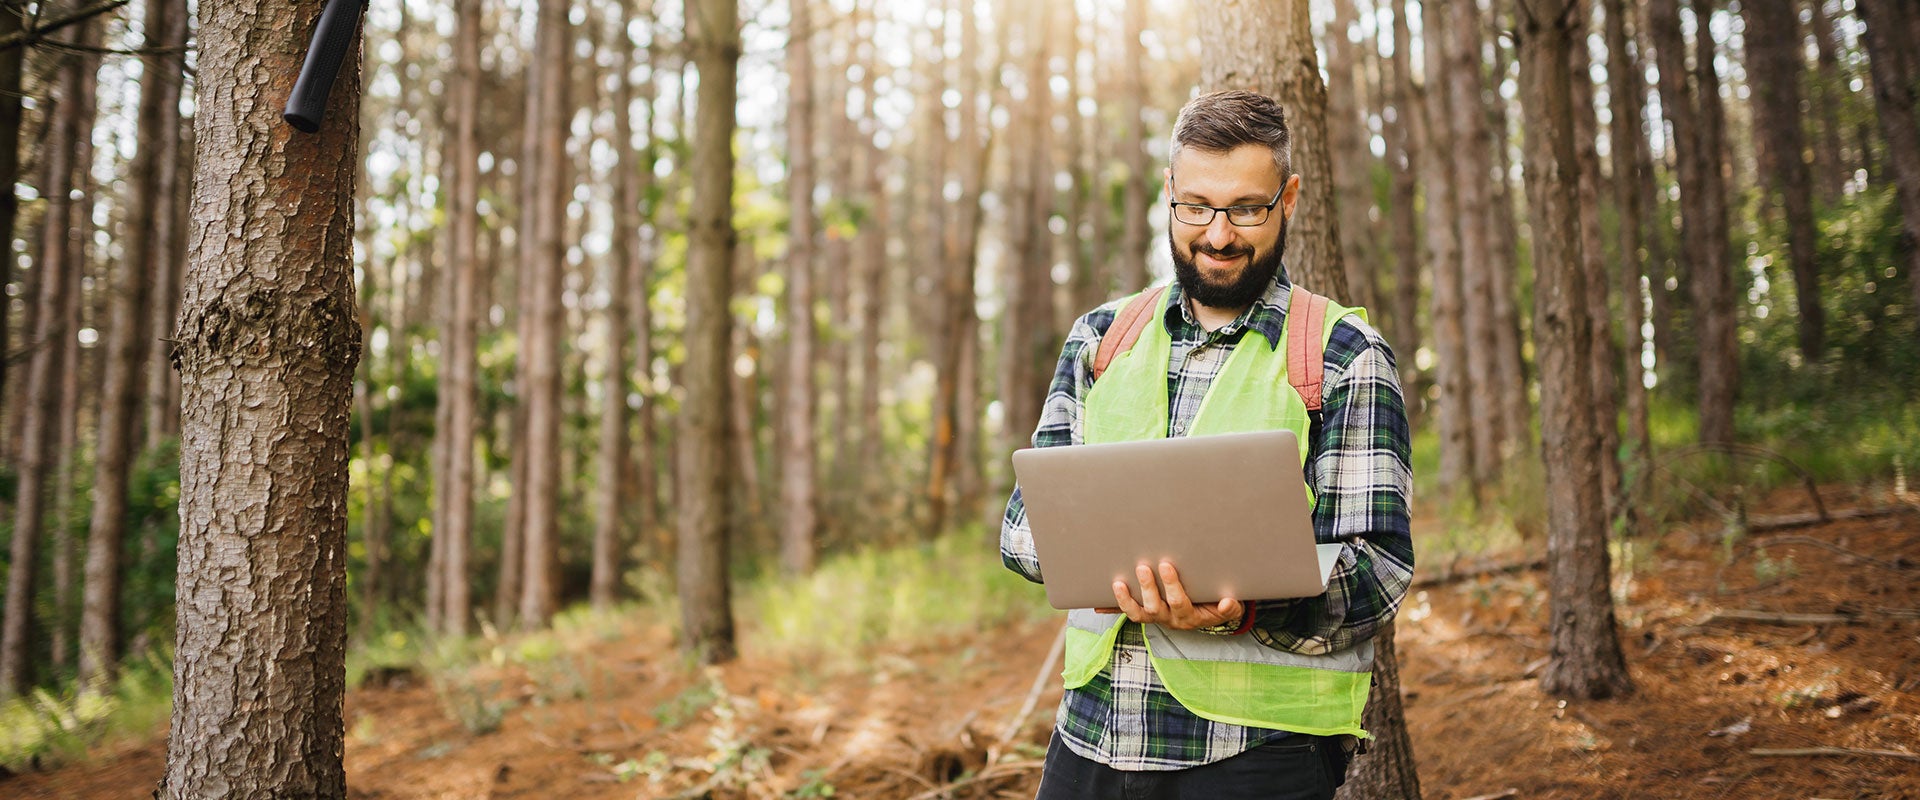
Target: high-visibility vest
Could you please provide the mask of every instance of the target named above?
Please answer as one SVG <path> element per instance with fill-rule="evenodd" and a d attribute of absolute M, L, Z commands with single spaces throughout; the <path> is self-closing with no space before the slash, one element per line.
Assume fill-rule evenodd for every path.
<path fill-rule="evenodd" d="M 1360 726 L 1369 689 L 1374 648 L 1371 640 L 1325 654 L 1302 654 L 1271 648 L 1246 635 L 1232 636 L 1173 630 L 1150 624 L 1142 626 L 1152 664 L 1172 696 L 1197 715 L 1220 722 L 1318 735 L 1368 735 Z M 1308 403 L 1319 409 L 1322 354 L 1336 321 L 1350 314 L 1366 319 L 1364 309 L 1342 307 L 1294 286 L 1282 346 L 1270 347 L 1263 337 L 1248 336 L 1234 350 L 1208 390 L 1186 436 L 1291 429 L 1302 444 L 1302 465 L 1309 429 Z M 1163 286 L 1129 299 L 1107 335 L 1121 338 L 1112 349 L 1104 343 L 1096 359 L 1096 381 L 1085 398 L 1084 439 L 1087 444 L 1166 438 L 1169 422 L 1167 379 L 1171 342 L 1162 320 L 1168 307 Z M 1064 685 L 1070 690 L 1087 684 L 1109 662 L 1124 615 L 1071 610 L 1065 644 Z M 1291 382 L 1286 374 L 1289 361 L 1311 366 Z M 1304 480 L 1298 471 L 1279 479 Z"/>

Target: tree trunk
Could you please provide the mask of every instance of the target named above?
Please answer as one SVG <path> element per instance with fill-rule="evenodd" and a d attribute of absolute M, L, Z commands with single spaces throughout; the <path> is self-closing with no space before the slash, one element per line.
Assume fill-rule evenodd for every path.
<path fill-rule="evenodd" d="M 1392 179 L 1391 222 L 1394 259 L 1393 301 L 1381 318 L 1398 355 L 1408 410 L 1411 416 L 1424 416 L 1426 371 L 1418 366 L 1417 354 L 1423 345 L 1418 323 L 1421 265 L 1416 197 L 1418 171 L 1425 167 L 1419 156 L 1420 97 L 1412 79 L 1410 30 L 1407 20 L 1407 0 L 1393 0 L 1393 50 L 1389 96 L 1391 111 L 1384 116 L 1383 130 Z"/>
<path fill-rule="evenodd" d="M 19 142 L 23 113 L 21 100 L 24 46 L 0 50 L 0 186 L 15 186 L 20 176 Z M 4 236 L 4 242 L 0 242 L 0 288 L 12 283 L 17 258 L 13 245 L 18 207 L 18 191 L 0 191 L 0 236 Z M 11 301 L 0 303 L 0 407 L 5 405 L 14 343 L 11 338 Z M 0 38 L 19 34 L 24 26 L 24 5 L 0 7 Z M 12 458 L 7 442 L 0 442 L 0 453 Z M 23 413 L 17 407 L 10 410 L 15 414 Z"/>
<path fill-rule="evenodd" d="M 1624 356 L 1621 362 L 1626 413 L 1627 449 L 1622 463 L 1625 471 L 1641 476 L 1650 464 L 1649 407 L 1641 356 L 1646 343 L 1641 329 L 1645 318 L 1641 283 L 1647 261 L 1642 251 L 1643 227 L 1648 210 L 1643 204 L 1641 187 L 1655 178 L 1646 167 L 1646 139 L 1643 131 L 1645 84 L 1644 67 L 1637 53 L 1629 51 L 1630 36 L 1626 27 L 1627 0 L 1605 0 L 1605 35 L 1608 58 L 1607 68 L 1611 109 L 1610 137 L 1614 195 L 1617 209 L 1621 256 L 1619 279 L 1623 316 Z M 1638 518 L 1631 504 L 1621 510 L 1630 520 Z"/>
<path fill-rule="evenodd" d="M 321 7 L 267 3 L 258 15 L 239 5 L 202 5 L 199 31 L 196 205 L 214 223 L 194 226 L 179 350 L 183 390 L 178 616 L 173 713 L 162 798 L 298 796 L 342 799 L 346 622 L 345 528 L 351 381 L 361 350 L 352 283 L 353 182 L 358 161 L 359 47 L 352 47 L 328 105 L 325 128 L 315 134 L 296 134 L 279 119 L 280 105 L 246 98 L 285 97 L 308 45 L 304 37 L 259 35 L 263 31 L 311 31 Z"/>
<path fill-rule="evenodd" d="M 1901 66 L 1904 48 L 1916 43 L 1901 43 L 1902 13 L 1915 14 L 1911 9 L 1902 10 L 1899 3 L 1885 0 L 1860 0 L 1858 10 L 1866 25 L 1865 41 L 1871 66 L 1874 101 L 1882 132 L 1887 140 L 1893 181 L 1900 204 L 1905 235 L 1906 270 L 1914 298 L 1914 308 L 1920 308 L 1920 123 L 1916 123 L 1914 73 Z M 1920 59 L 1920 55 L 1905 48 L 1904 57 Z"/>
<path fill-rule="evenodd" d="M 1493 226 L 1491 287 L 1496 342 L 1497 384 L 1493 392 L 1505 427 L 1503 458 L 1530 450 L 1533 434 L 1533 410 L 1529 396 L 1526 364 L 1523 354 L 1523 318 L 1519 306 L 1518 238 L 1515 207 L 1511 190 L 1512 162 L 1510 152 L 1509 102 L 1496 88 L 1489 96 L 1488 115 L 1494 138 L 1494 174 L 1491 194 Z M 1493 75 L 1505 76 L 1511 55 L 1510 41 L 1503 34 L 1511 28 L 1511 2 L 1501 1 L 1488 18 L 1495 54 Z"/>
<path fill-rule="evenodd" d="M 1811 31 L 1816 44 L 1815 68 L 1808 78 L 1813 89 L 1811 110 L 1817 119 L 1819 135 L 1814 143 L 1814 174 L 1821 201 L 1830 205 L 1840 200 L 1852 175 L 1851 165 L 1842 156 L 1841 129 L 1844 124 L 1840 109 L 1841 99 L 1847 92 L 1835 44 L 1835 33 L 1832 22 L 1825 9 L 1826 0 L 1810 0 Z M 1797 69 L 1800 52 L 1797 47 L 1794 51 Z"/>
<path fill-rule="evenodd" d="M 1725 174 L 1726 153 L 1725 116 L 1715 64 L 1715 43 L 1710 35 L 1696 36 L 1695 83 L 1699 108 L 1696 146 L 1701 157 L 1701 201 L 1697 209 L 1702 219 L 1696 243 L 1700 249 L 1691 278 L 1696 337 L 1700 349 L 1699 400 L 1700 418 L 1699 439 L 1708 443 L 1729 443 L 1735 441 L 1734 410 L 1739 384 L 1739 370 L 1735 304 L 1734 267 L 1729 263 L 1728 204 Z M 1710 20 L 1717 0 L 1692 0 L 1696 19 Z"/>
<path fill-rule="evenodd" d="M 877 1 L 866 10 L 867 40 L 862 72 L 862 95 L 867 105 L 862 114 L 870 129 L 862 131 L 860 147 L 867 161 L 862 169 L 865 211 L 859 231 L 858 260 L 862 290 L 860 318 L 860 403 L 857 421 L 860 431 L 861 450 L 859 457 L 865 476 L 863 493 L 870 503 L 884 482 L 879 480 L 885 426 L 881 416 L 880 389 L 883 379 L 880 363 L 880 346 L 883 339 L 887 268 L 887 234 L 891 214 L 884 185 L 889 162 L 885 151 L 872 136 L 880 129 L 876 95 L 877 73 L 882 58 L 878 41 Z M 977 199 L 971 207 L 964 200 L 967 193 L 963 183 L 963 200 L 959 213 L 962 219 L 962 254 L 954 263 L 972 265 L 973 227 L 964 221 L 976 217 Z M 963 99 L 961 131 L 970 131 L 966 118 L 974 102 Z M 963 98 L 977 98 L 977 82 L 973 91 L 963 90 Z M 961 23 L 967 26 L 973 15 L 963 15 Z M 976 71 L 963 68 L 963 77 Z M 975 52 L 964 45 L 963 52 Z"/>
<path fill-rule="evenodd" d="M 684 648 L 704 664 L 732 661 L 736 653 L 728 582 L 727 477 L 725 450 L 731 316 L 728 306 L 732 293 L 731 268 L 736 238 L 731 216 L 734 159 L 731 148 L 735 126 L 736 77 L 741 48 L 736 0 L 700 0 L 688 2 L 687 44 L 700 77 L 695 125 L 699 138 L 690 158 L 693 186 L 688 253 L 686 394 L 680 437 L 680 530 L 677 574 Z"/>
<path fill-rule="evenodd" d="M 1527 128 L 1524 161 L 1535 270 L 1535 330 L 1541 377 L 1542 450 L 1548 503 L 1551 648 L 1541 687 L 1550 694 L 1591 698 L 1618 696 L 1632 691 L 1616 632 L 1608 579 L 1610 571 L 1605 522 L 1600 497 L 1589 360 L 1591 328 L 1586 318 L 1576 200 L 1578 162 L 1574 151 L 1569 53 L 1581 28 L 1577 0 L 1519 0 L 1517 14 L 1522 99 Z"/>
<path fill-rule="evenodd" d="M 76 335 L 84 328 L 98 329 L 95 298 L 107 293 L 87 290 L 88 285 L 105 286 L 112 283 L 92 257 L 98 189 L 91 173 L 96 154 L 92 136 L 98 122 L 100 56 L 94 53 L 73 53 L 65 57 L 77 62 L 81 81 L 73 106 L 81 114 L 75 129 L 81 133 L 73 162 L 71 222 L 64 238 L 68 263 L 73 264 L 75 284 L 62 311 L 65 317 L 62 327 L 70 334 L 59 341 L 57 438 L 54 451 L 55 465 L 54 513 L 51 525 L 53 598 L 49 629 L 50 666 L 63 672 L 71 667 L 77 609 L 75 605 L 75 551 L 71 522 L 75 498 L 76 469 L 82 408 L 98 397 L 82 398 L 82 374 L 87 373 L 89 387 L 98 379 L 89 354 L 83 354 Z M 100 48 L 102 38 L 101 23 L 92 21 L 79 26 L 79 48 Z"/>
<path fill-rule="evenodd" d="M 1025 98 L 1017 104 L 1010 130 L 1017 131 L 1009 148 L 1009 184 L 1006 280 L 1008 299 L 1004 322 L 1002 365 L 1004 394 L 1006 451 L 1022 445 L 1037 425 L 1053 364 L 1058 356 L 1056 333 L 1051 329 L 1052 285 L 1046 220 L 1051 213 L 1050 187 L 1048 120 L 1052 114 L 1047 70 L 1050 17 L 1043 4 L 1032 4 L 1018 28 L 1025 65 Z M 1048 186 L 1041 186 L 1042 175 L 1049 177 Z"/>
<path fill-rule="evenodd" d="M 985 145 L 981 138 L 979 110 L 980 80 L 978 66 L 971 60 L 962 60 L 959 71 L 961 99 L 955 169 L 961 183 L 960 195 L 953 205 L 955 220 L 952 230 L 955 242 L 940 287 L 943 309 L 936 345 L 933 438 L 926 493 L 930 533 L 937 533 L 949 527 L 957 474 L 962 468 L 960 436 L 964 420 L 962 359 L 979 323 L 975 305 L 974 284 L 981 196 L 984 180 Z M 979 52 L 978 18 L 971 14 L 960 14 L 962 55 L 969 59 Z M 1018 172 L 1010 181 L 1017 188 L 1021 179 Z"/>
<path fill-rule="evenodd" d="M 72 262 L 68 233 L 75 223 L 71 191 L 83 109 L 79 101 L 85 58 L 66 58 L 59 69 L 44 166 L 46 178 L 39 194 L 48 199 L 42 219 L 39 257 L 34 265 L 36 295 L 32 334 L 26 345 L 29 359 L 19 418 L 22 426 L 4 620 L 0 624 L 0 699 L 17 696 L 29 689 L 34 602 L 39 556 L 37 552 L 49 516 L 47 504 L 57 463 L 55 451 L 60 413 L 58 370 L 62 344 L 75 338 L 64 312 L 76 290 L 79 265 Z"/>
<path fill-rule="evenodd" d="M 787 363 L 784 378 L 783 422 L 780 427 L 781 519 L 780 548 L 782 568 L 790 574 L 807 574 L 813 570 L 818 523 L 815 440 L 815 386 L 814 255 L 817 224 L 812 200 L 816 182 L 813 147 L 813 35 L 810 0 L 788 0 L 791 23 L 786 50 L 789 91 L 786 128 L 789 169 L 787 183 L 789 212 L 786 297 Z"/>
<path fill-rule="evenodd" d="M 1422 796 L 1411 740 L 1404 721 L 1404 710 L 1395 643 L 1395 626 L 1389 623 L 1375 637 L 1375 660 L 1369 698 L 1364 712 L 1363 727 L 1374 735 L 1369 752 L 1357 758 L 1348 771 L 1348 779 L 1335 795 L 1342 800 L 1372 800 L 1390 798 L 1397 800 L 1419 800 Z"/>
<path fill-rule="evenodd" d="M 1330 175 L 1338 201 L 1339 237 L 1347 290 L 1343 303 L 1377 309 L 1377 300 L 1372 295 L 1373 282 L 1368 267 L 1376 261 L 1372 229 L 1368 214 L 1374 194 L 1371 184 L 1374 159 L 1368 145 L 1368 135 L 1363 106 L 1365 96 L 1361 62 L 1349 32 L 1358 24 L 1356 0 L 1334 0 L 1334 19 L 1325 36 L 1329 89 L 1326 93 L 1326 124 L 1330 156 L 1342 166 Z"/>
<path fill-rule="evenodd" d="M 1820 299 L 1812 180 L 1803 153 L 1800 81 L 1803 73 L 1802 44 L 1794 7 L 1788 3 L 1742 3 L 1749 83 L 1766 89 L 1753 93 L 1753 134 L 1757 145 L 1759 169 L 1785 213 L 1798 312 L 1799 342 L 1802 357 L 1809 362 L 1820 360 L 1824 349 L 1824 314 Z"/>
<path fill-rule="evenodd" d="M 654 109 L 661 65 L 656 37 L 661 35 L 656 25 L 657 11 L 653 2 L 647 2 L 643 15 L 649 38 L 647 52 L 648 78 L 640 84 L 640 104 L 645 116 L 642 123 L 645 145 L 634 156 L 633 204 L 627 206 L 630 223 L 636 233 L 637 250 L 630 263 L 633 272 L 629 280 L 629 305 L 634 333 L 634 381 L 638 384 L 639 408 L 633 412 L 637 416 L 636 435 L 633 447 L 635 499 L 632 504 L 635 526 L 650 547 L 657 539 L 654 534 L 658 519 L 658 495 L 659 445 L 654 407 L 658 401 L 653 389 L 653 348 L 651 302 L 653 287 L 653 261 L 656 250 L 655 149 Z M 648 555 L 650 562 L 667 558 L 666 548 L 654 548 Z"/>
<path fill-rule="evenodd" d="M 533 281 L 532 302 L 524 313 L 532 314 L 531 339 L 522 355 L 527 385 L 527 430 L 526 447 L 527 475 L 522 546 L 524 558 L 519 611 L 522 626 L 544 626 L 557 608 L 558 550 L 563 398 L 561 371 L 565 317 L 561 294 L 566 270 L 566 206 L 573 192 L 565 145 L 572 115 L 568 80 L 573 37 L 569 17 L 571 0 L 541 0 L 538 30 L 540 59 L 545 67 L 536 88 L 540 129 L 537 141 L 541 181 L 535 207 L 536 254 L 527 276 Z"/>
<path fill-rule="evenodd" d="M 1472 469 L 1467 343 L 1462 316 L 1462 266 L 1457 235 L 1459 220 L 1453 159 L 1442 155 L 1457 153 L 1449 114 L 1455 99 L 1444 76 L 1448 73 L 1445 58 L 1448 21 L 1443 13 L 1423 16 L 1424 34 L 1432 45 L 1425 48 L 1425 150 L 1435 156 L 1422 162 L 1428 262 L 1431 266 L 1431 320 L 1434 349 L 1434 376 L 1439 395 L 1434 399 L 1440 443 L 1440 464 L 1436 482 L 1445 496 L 1476 498 L 1479 488 Z"/>
<path fill-rule="evenodd" d="M 445 540 L 442 563 L 442 631 L 454 636 L 465 636 L 472 613 L 470 560 L 474 484 L 474 443 L 476 432 L 476 391 L 479 261 L 479 147 L 478 120 L 482 79 L 480 53 L 485 13 L 479 0 L 458 0 L 456 7 L 455 59 L 453 80 L 450 221 L 450 269 L 445 279 L 450 301 L 442 358 L 445 378 L 440 402 L 445 405 L 447 428 L 437 433 L 444 439 L 444 471 L 435 484 L 442 497 L 442 518 L 433 528 L 433 537 Z"/>
<path fill-rule="evenodd" d="M 1201 92 L 1240 89 L 1269 95 L 1286 110 L 1292 137 L 1292 168 L 1302 179 L 1298 210 L 1288 226 L 1286 273 L 1294 283 L 1342 302 L 1351 302 L 1345 274 L 1337 268 L 1339 247 L 1338 208 L 1332 173 L 1326 87 L 1320 79 L 1311 30 L 1307 0 L 1270 3 L 1251 0 L 1219 0 L 1208 24 L 1200 26 L 1199 39 L 1202 51 L 1200 82 Z"/>
<path fill-rule="evenodd" d="M 176 158 L 180 65 L 173 54 L 152 53 L 141 57 L 143 79 L 138 115 L 139 144 L 130 166 L 130 206 L 125 223 L 127 241 L 118 290 L 113 294 L 102 388 L 102 401 L 88 537 L 78 670 L 79 684 L 91 690 L 105 689 L 112 680 L 119 657 L 120 567 L 126 531 L 129 471 L 137 445 L 150 341 L 153 277 L 165 255 L 159 248 L 158 231 L 176 176 L 164 166 Z M 148 48 L 160 46 L 174 25 L 185 18 L 184 4 L 168 0 L 152 0 L 147 4 L 143 23 Z"/>
<path fill-rule="evenodd" d="M 1462 396 L 1463 405 L 1472 404 L 1465 398 L 1482 396 L 1498 384 L 1497 359 L 1499 352 L 1494 313 L 1493 274 L 1495 270 L 1493 207 L 1489 188 L 1494 137 L 1488 126 L 1481 69 L 1482 23 L 1476 3 L 1458 2 L 1447 5 L 1449 16 L 1431 46 L 1444 50 L 1451 103 L 1449 119 L 1454 137 L 1452 150 L 1460 243 L 1460 314 L 1464 323 L 1466 341 L 1464 366 L 1469 393 Z M 1502 414 L 1469 413 L 1470 467 L 1474 485 L 1487 486 L 1501 473 L 1504 431 Z"/>
<path fill-rule="evenodd" d="M 526 359 L 535 338 L 538 273 L 535 264 L 541 258 L 540 221 L 546 178 L 543 163 L 543 121 L 540 91 L 543 71 L 550 68 L 541 57 L 530 61 L 522 103 L 522 132 L 518 194 L 519 215 L 516 224 L 518 274 L 515 283 L 517 370 L 512 384 L 516 401 L 511 409 L 508 456 L 511 492 L 504 519 L 495 605 L 496 623 L 505 629 L 521 625 L 518 608 L 523 590 L 529 478 L 527 398 L 531 384 Z M 538 14 L 537 5 L 522 12 Z"/>
<path fill-rule="evenodd" d="M 172 161 L 161 168 L 173 172 L 174 193 L 168 196 L 172 201 L 158 234 L 156 248 L 161 257 L 154 279 L 155 304 L 152 333 L 155 345 L 147 373 L 145 430 L 150 444 L 179 434 L 180 398 L 179 376 L 173 366 L 178 312 L 182 295 L 189 225 L 196 138 L 191 120 L 176 117 L 172 123 L 177 140 Z M 187 45 L 189 25 L 184 12 L 168 34 L 167 45 L 182 54 Z M 184 59 L 175 55 L 182 74 L 171 78 L 178 91 L 184 91 Z M 169 108 L 178 108 L 177 96 Z"/>
<path fill-rule="evenodd" d="M 1127 171 L 1122 200 L 1123 218 L 1120 256 L 1117 261 L 1120 278 L 1118 290 L 1126 294 L 1144 289 L 1150 281 L 1148 266 L 1150 214 L 1157 209 L 1148 208 L 1155 193 L 1147 147 L 1149 135 L 1144 117 L 1144 105 L 1147 94 L 1145 72 L 1148 58 L 1142 41 L 1147 19 L 1147 0 L 1126 0 L 1122 57 L 1127 86 L 1123 102 L 1125 131 L 1123 158 Z"/>
<path fill-rule="evenodd" d="M 1591 61 L 1585 40 L 1588 3 L 1582 0 L 1575 21 L 1575 44 L 1570 47 L 1570 98 L 1577 174 L 1575 207 L 1579 225 L 1581 266 L 1576 275 L 1580 281 L 1586 319 L 1591 330 L 1588 354 L 1592 392 L 1590 398 L 1594 417 L 1603 509 L 1617 507 L 1621 483 L 1619 453 L 1618 351 L 1613 338 L 1608 263 L 1602 242 L 1600 215 L 1602 180 L 1596 144 L 1599 129 L 1590 69 Z"/>

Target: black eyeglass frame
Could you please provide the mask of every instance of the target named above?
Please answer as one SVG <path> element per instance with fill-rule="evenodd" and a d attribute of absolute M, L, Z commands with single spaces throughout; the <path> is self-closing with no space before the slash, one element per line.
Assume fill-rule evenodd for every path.
<path fill-rule="evenodd" d="M 1195 203 L 1187 203 L 1170 200 L 1169 205 L 1171 218 L 1183 224 L 1198 227 L 1210 226 L 1219 213 L 1226 212 L 1230 225 L 1237 227 L 1258 227 L 1265 224 L 1270 217 L 1272 209 L 1277 205 L 1286 188 L 1286 181 L 1283 181 L 1282 186 L 1268 203 L 1219 207 Z M 1196 209 L 1205 209 L 1210 212 L 1204 222 L 1195 223 L 1180 218 L 1180 208 L 1183 206 Z M 1234 214 L 1235 210 L 1250 210 L 1259 209 L 1264 212 L 1257 221 L 1243 223 L 1236 220 Z M 1169 184 L 1175 194 L 1178 191 L 1170 176 Z"/>

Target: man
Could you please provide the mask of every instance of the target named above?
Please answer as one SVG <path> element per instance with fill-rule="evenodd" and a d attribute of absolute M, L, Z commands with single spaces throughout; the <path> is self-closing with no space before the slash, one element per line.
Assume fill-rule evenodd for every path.
<path fill-rule="evenodd" d="M 1325 594 L 1311 598 L 1190 604 L 1173 563 L 1140 566 L 1141 598 L 1116 582 L 1114 608 L 1070 612 L 1063 698 L 1046 760 L 1039 798 L 1331 798 L 1344 777 L 1366 696 L 1374 635 L 1393 617 L 1411 579 L 1409 431 L 1392 350 L 1358 310 L 1333 306 L 1325 316 L 1323 407 L 1315 420 L 1287 379 L 1253 385 L 1257 375 L 1278 375 L 1292 292 L 1280 260 L 1302 180 L 1290 170 L 1290 137 L 1282 109 L 1267 96 L 1223 91 L 1190 101 L 1176 122 L 1165 188 L 1171 201 L 1169 242 L 1177 279 L 1150 313 L 1132 353 L 1168 354 L 1164 365 L 1151 358 L 1116 359 L 1097 379 L 1093 365 L 1103 336 L 1132 297 L 1108 303 L 1077 319 L 1063 349 L 1033 444 L 1038 447 L 1230 432 L 1263 427 L 1292 427 L 1305 448 L 1303 476 L 1315 502 L 1313 521 L 1318 542 L 1344 544 Z M 1000 547 L 1005 565 L 1034 582 L 1043 580 L 1018 486 L 1005 513 Z"/>

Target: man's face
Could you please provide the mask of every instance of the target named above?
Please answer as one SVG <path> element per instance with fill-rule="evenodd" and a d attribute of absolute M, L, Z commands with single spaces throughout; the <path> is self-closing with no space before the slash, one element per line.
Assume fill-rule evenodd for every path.
<path fill-rule="evenodd" d="M 1195 302 L 1211 308 L 1240 309 L 1252 304 L 1263 292 L 1279 268 L 1284 249 L 1286 226 L 1298 195 L 1298 176 L 1283 181 L 1269 148 L 1251 143 L 1220 154 L 1185 147 L 1176 157 L 1168 174 L 1168 192 L 1173 201 L 1219 207 L 1265 205 L 1279 195 L 1279 201 L 1260 226 L 1234 226 L 1224 212 L 1214 214 L 1211 222 L 1203 226 L 1183 223 L 1176 218 L 1170 220 L 1169 242 L 1177 279 Z"/>

